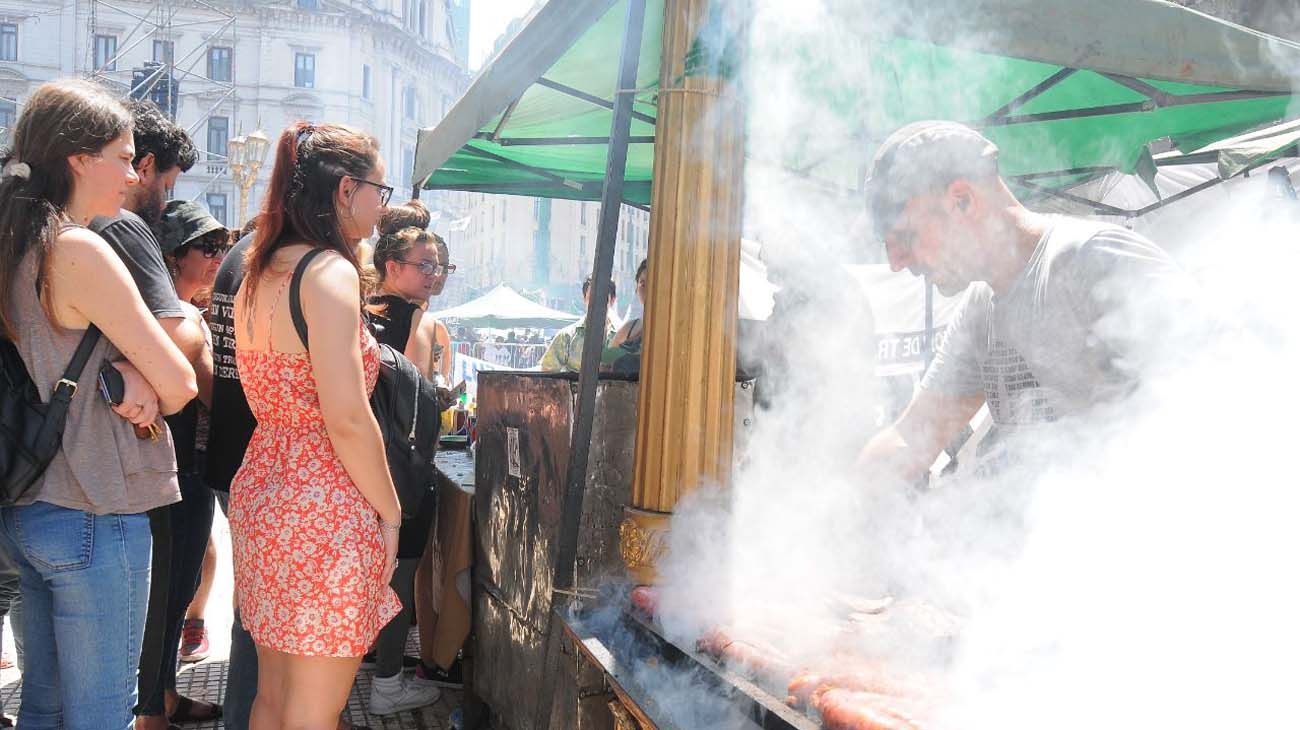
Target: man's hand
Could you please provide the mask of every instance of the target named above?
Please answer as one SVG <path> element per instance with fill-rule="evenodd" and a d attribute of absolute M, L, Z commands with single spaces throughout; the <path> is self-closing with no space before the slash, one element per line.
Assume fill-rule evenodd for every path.
<path fill-rule="evenodd" d="M 955 396 L 921 388 L 915 395 L 897 421 L 874 436 L 860 452 L 857 462 L 859 470 L 873 480 L 879 478 L 896 479 L 908 484 L 918 482 L 934 462 L 941 450 L 947 446 L 970 421 L 984 403 L 984 396 Z"/>
<path fill-rule="evenodd" d="M 146 426 L 155 422 L 159 414 L 159 401 L 156 393 L 135 367 L 126 361 L 111 363 L 122 375 L 124 383 L 123 398 L 121 403 L 113 408 L 114 412 L 135 425 Z"/>

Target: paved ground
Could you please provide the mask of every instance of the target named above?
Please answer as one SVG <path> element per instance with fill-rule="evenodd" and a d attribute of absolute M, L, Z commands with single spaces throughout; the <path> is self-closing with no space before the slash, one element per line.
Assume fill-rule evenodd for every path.
<path fill-rule="evenodd" d="M 220 557 L 217 576 L 206 615 L 212 652 L 210 657 L 201 663 L 183 666 L 178 678 L 178 689 L 184 696 L 219 703 L 223 695 L 228 668 L 233 582 L 230 560 L 229 527 L 218 508 L 214 532 Z M 370 691 L 371 671 L 363 669 L 358 677 L 348 702 L 347 717 L 355 726 L 366 726 L 376 730 L 448 730 L 448 715 L 460 704 L 460 692 L 445 691 L 441 700 L 434 705 L 419 710 L 382 718 L 370 716 L 365 711 Z M 7 715 L 13 717 L 18 711 L 21 682 L 17 669 L 0 670 L 0 700 Z M 459 479 L 472 472 L 472 465 L 466 452 L 440 452 L 438 461 L 453 478 Z M 6 624 L 4 634 L 3 652 L 6 657 L 13 657 L 12 632 Z M 222 730 L 226 726 L 219 721 L 215 723 L 190 724 L 181 727 L 197 730 Z M 419 654 L 414 630 L 408 642 L 408 654 Z"/>

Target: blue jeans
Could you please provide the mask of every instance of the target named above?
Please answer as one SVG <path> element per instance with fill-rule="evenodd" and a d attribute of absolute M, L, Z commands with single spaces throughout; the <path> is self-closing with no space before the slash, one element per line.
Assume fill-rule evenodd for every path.
<path fill-rule="evenodd" d="M 227 730 L 248 730 L 252 704 L 256 696 L 258 676 L 258 664 L 255 645 L 249 633 L 244 628 L 237 608 L 233 618 L 227 680 L 223 701 L 223 723 Z M 223 513 L 228 515 L 229 492 L 214 489 L 215 498 Z"/>
<path fill-rule="evenodd" d="M 0 508 L 0 547 L 8 551 L 19 569 L 23 609 L 25 665 L 18 724 L 26 730 L 128 730 L 133 724 L 132 708 L 136 700 L 137 671 L 148 593 L 151 541 L 148 517 L 143 514 L 98 515 L 39 502 L 28 506 Z"/>
<path fill-rule="evenodd" d="M 258 664 L 255 645 L 250 635 L 243 627 L 238 609 L 236 609 L 232 626 L 232 635 L 227 682 L 223 699 L 223 722 L 227 730 L 248 730 L 252 704 L 256 697 L 258 676 Z"/>

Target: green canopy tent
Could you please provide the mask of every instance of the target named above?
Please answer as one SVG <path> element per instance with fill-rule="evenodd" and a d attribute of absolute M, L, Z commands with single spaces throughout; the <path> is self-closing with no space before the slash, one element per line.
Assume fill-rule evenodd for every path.
<path fill-rule="evenodd" d="M 1178 149 L 1192 150 L 1285 117 L 1292 102 L 1289 69 L 1300 69 L 1300 46 L 1159 0 L 978 0 L 960 3 L 960 22 L 878 26 L 875 3 L 846 3 L 839 21 L 861 31 L 864 72 L 848 80 L 816 71 L 815 49 L 792 47 L 791 53 L 809 56 L 808 94 L 839 120 L 842 137 L 792 139 L 778 164 L 788 170 L 849 190 L 856 188 L 873 144 L 904 123 L 927 118 L 959 119 L 980 127 L 1002 148 L 1003 173 L 1024 193 L 1058 190 L 1113 170 L 1153 177 L 1155 165 L 1147 144 L 1168 137 Z M 605 171 L 626 0 L 556 0 L 541 7 L 517 36 L 480 75 L 439 126 L 420 131 L 412 184 L 424 187 L 597 201 Z M 663 1 L 648 0 L 637 72 L 623 198 L 632 204 L 649 205 Z M 952 28 L 950 36 L 934 36 L 944 27 Z"/>
<path fill-rule="evenodd" d="M 847 77 L 826 60 L 816 38 L 797 38 L 785 52 L 806 66 L 800 102 L 812 114 L 836 120 L 788 139 L 774 159 L 757 160 L 845 191 L 857 189 L 874 144 L 906 122 L 929 118 L 958 119 L 980 127 L 1002 147 L 1003 171 L 1022 192 L 1057 191 L 1114 170 L 1154 176 L 1150 143 L 1164 137 L 1188 151 L 1287 117 L 1293 91 L 1287 69 L 1300 69 L 1300 46 L 1156 0 L 828 0 L 838 33 L 858 34 L 862 42 L 850 50 L 864 69 Z M 602 201 L 591 300 L 602 303 L 612 263 L 619 202 L 650 205 L 664 0 L 552 0 L 535 12 L 512 42 L 479 74 L 466 93 L 435 128 L 420 130 L 411 185 L 424 188 Z M 590 310 L 551 587 L 561 594 L 571 589 L 592 427 L 598 343 L 604 320 L 603 306 Z M 735 48 L 732 37 L 706 26 L 686 60 L 687 71 L 725 76 Z M 560 615 L 553 607 L 538 698 L 553 697 Z M 915 26 L 878 22 L 901 7 L 915 8 L 929 19 Z M 550 726 L 549 706 L 538 700 L 534 728 Z M 504 705 L 520 705 L 516 688 L 500 697 Z M 752 95 L 771 91 L 755 84 L 746 91 Z"/>

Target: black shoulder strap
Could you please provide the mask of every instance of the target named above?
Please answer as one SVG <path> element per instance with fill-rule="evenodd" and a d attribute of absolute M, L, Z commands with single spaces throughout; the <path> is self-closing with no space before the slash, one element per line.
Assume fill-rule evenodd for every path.
<path fill-rule="evenodd" d="M 302 308 L 300 291 L 302 278 L 306 268 L 315 257 L 326 250 L 322 248 L 313 248 L 301 258 L 292 275 L 289 291 L 289 304 L 291 317 L 296 331 L 304 347 L 308 347 L 308 328 Z"/>
<path fill-rule="evenodd" d="M 83 372 L 93 350 L 101 337 L 101 331 L 92 323 L 86 330 L 61 379 L 55 386 L 51 398 L 59 397 L 61 393 L 65 393 L 68 400 L 75 394 L 78 382 Z"/>

